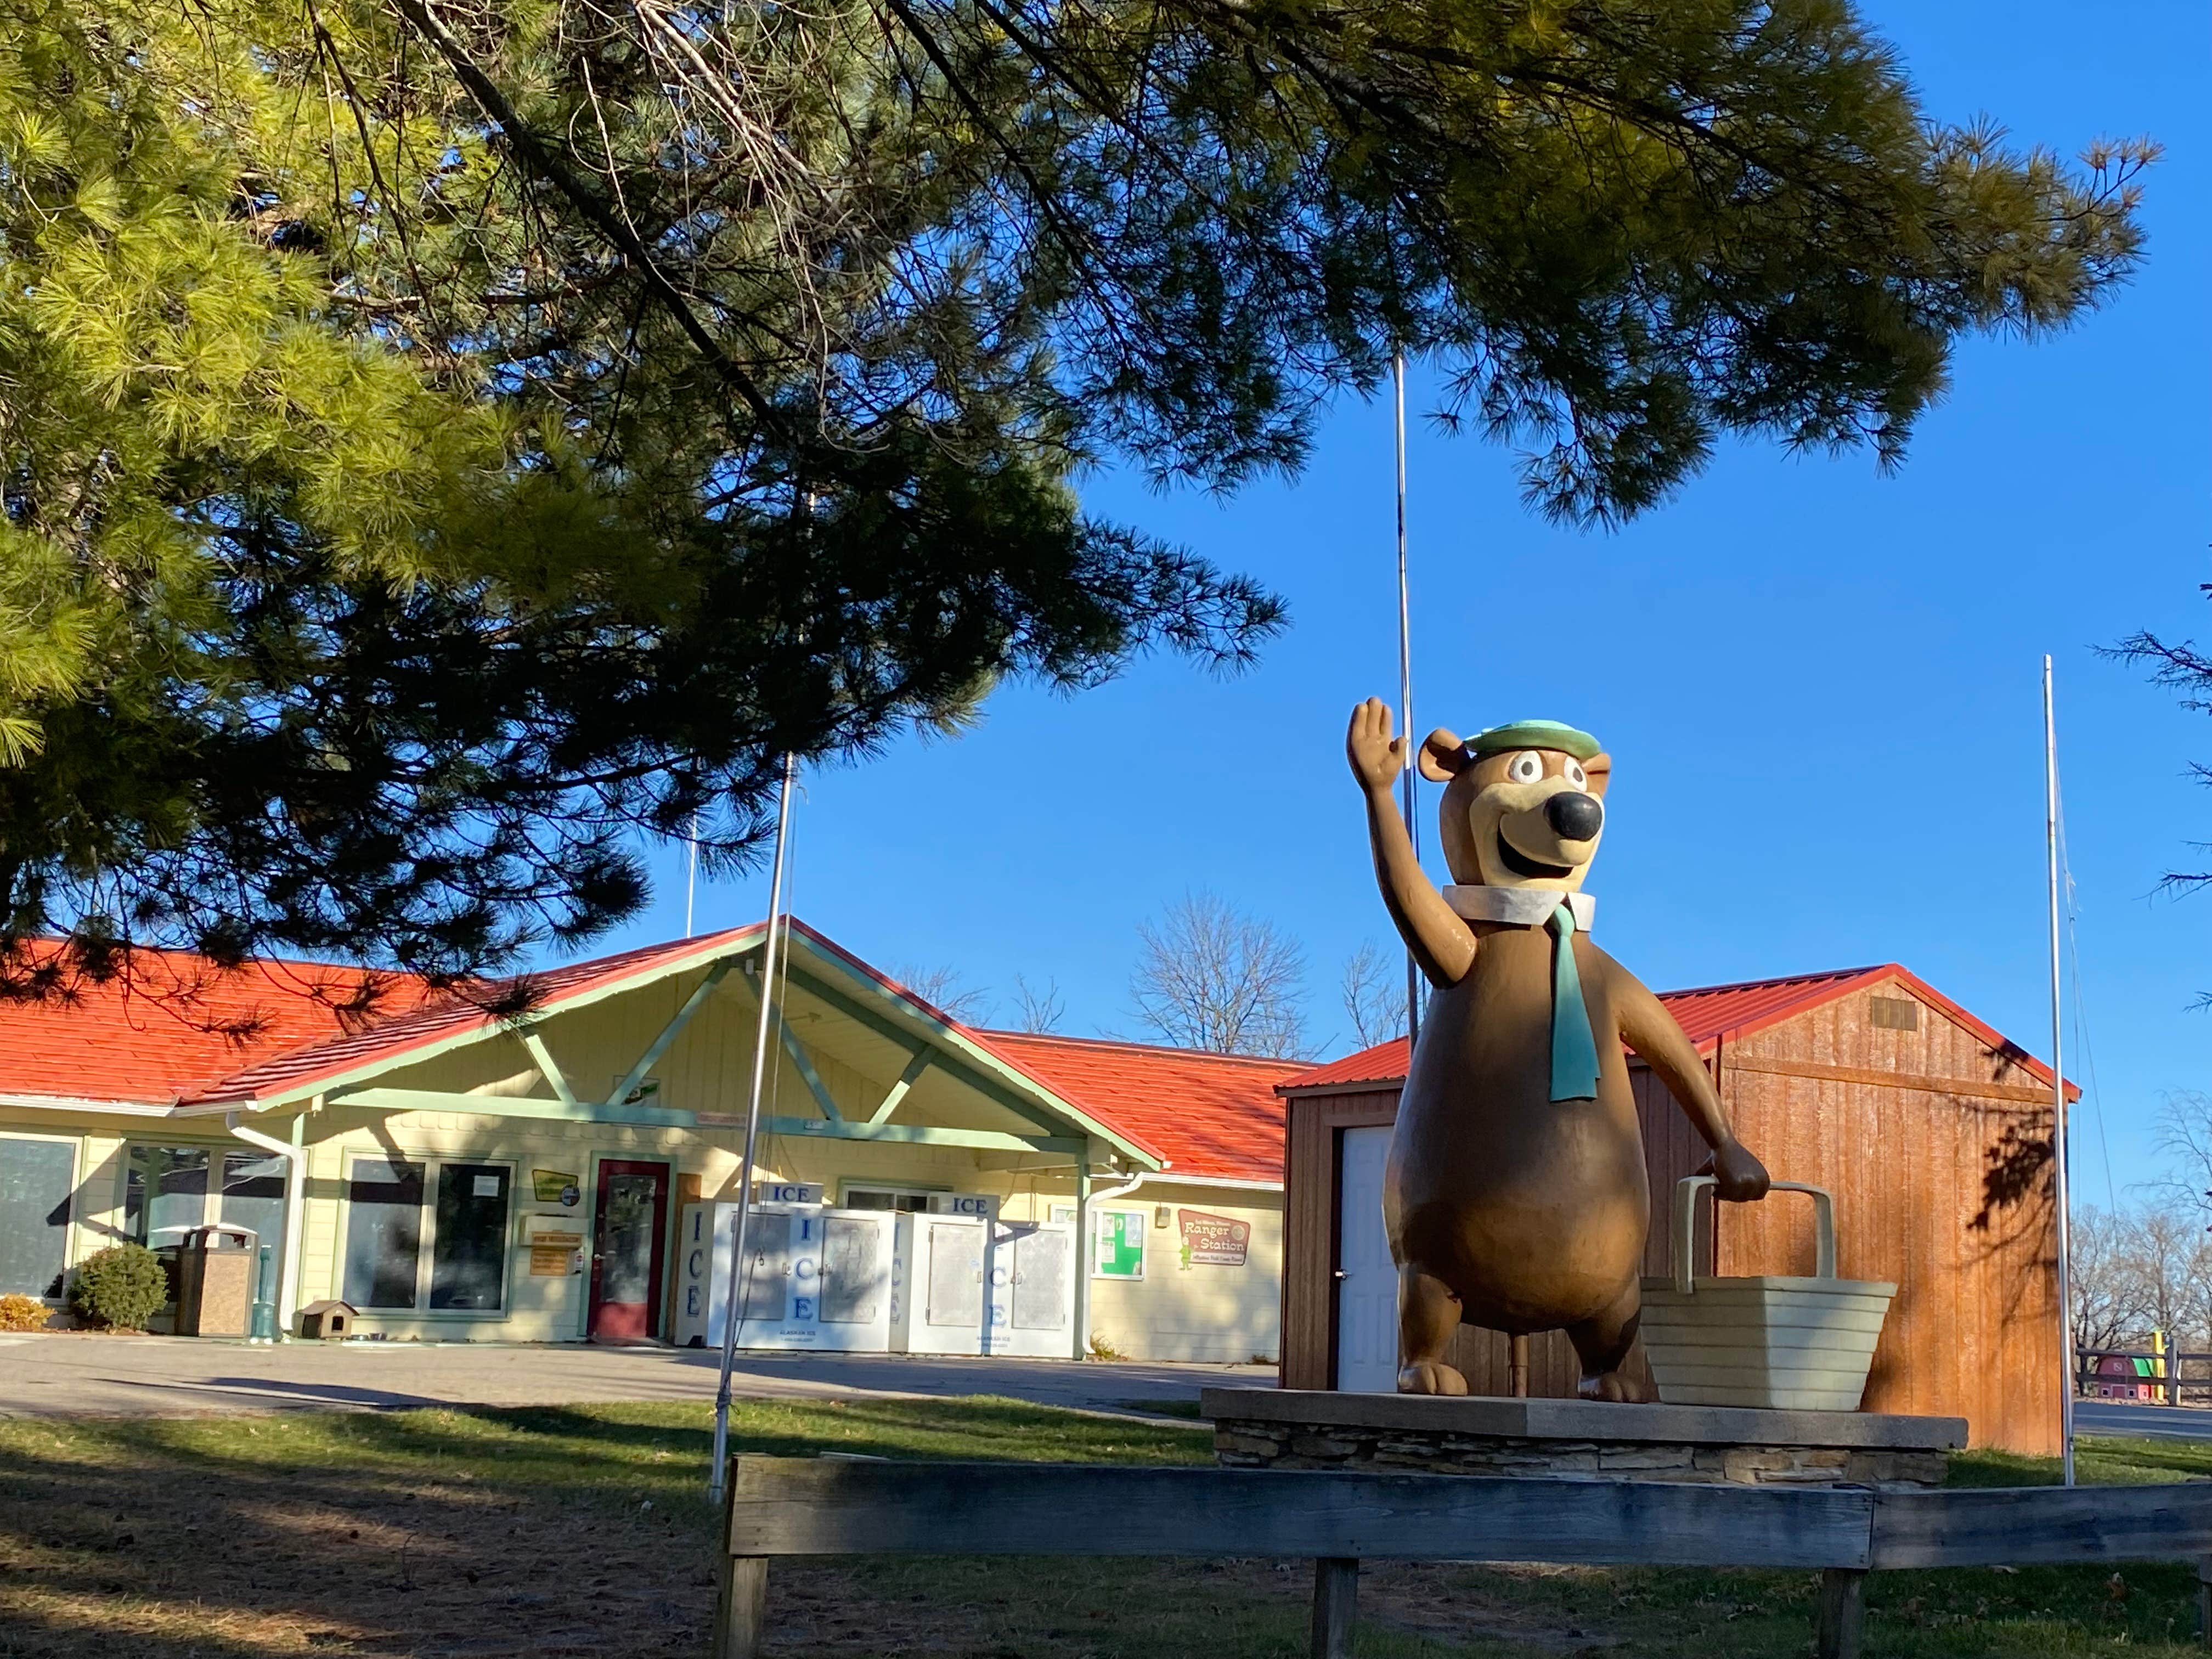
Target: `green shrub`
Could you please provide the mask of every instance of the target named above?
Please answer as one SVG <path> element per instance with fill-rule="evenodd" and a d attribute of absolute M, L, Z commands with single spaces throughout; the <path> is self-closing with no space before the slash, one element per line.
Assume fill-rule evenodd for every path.
<path fill-rule="evenodd" d="M 0 1332 L 33 1331 L 44 1328 L 49 1322 L 51 1310 L 41 1301 L 25 1295 L 12 1293 L 0 1297 Z"/>
<path fill-rule="evenodd" d="M 104 1248 L 81 1262 L 70 1295 L 75 1308 L 96 1323 L 125 1329 L 143 1329 L 149 1319 L 168 1302 L 170 1294 L 166 1270 L 155 1252 L 133 1243 Z"/>

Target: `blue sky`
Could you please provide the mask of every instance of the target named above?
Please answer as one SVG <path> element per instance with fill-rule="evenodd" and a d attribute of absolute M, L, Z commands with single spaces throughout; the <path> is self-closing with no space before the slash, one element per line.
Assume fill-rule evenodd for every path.
<path fill-rule="evenodd" d="M 2212 757 L 2212 724 L 2094 650 L 2140 627 L 2212 639 L 2203 581 L 2212 580 L 2212 350 L 2205 21 L 2198 8 L 2142 4 L 2108 30 L 2059 5 L 1884 3 L 1866 9 L 1899 46 L 1934 115 L 1994 114 L 2018 140 L 2075 151 L 2094 137 L 2149 133 L 2166 147 L 2148 181 L 2147 267 L 2100 313 L 2056 340 L 1969 342 L 1901 472 L 1750 446 L 1730 450 L 1669 503 L 1613 535 L 1556 530 L 1522 510 L 1510 456 L 1420 422 L 1434 395 L 1417 372 L 1410 395 L 1416 726 L 1468 729 L 1532 714 L 1592 729 L 1616 758 L 1607 842 L 1593 873 L 1601 943 L 1658 989 L 1896 959 L 2040 1054 L 2048 1053 L 2039 672 L 2054 656 L 2086 1027 L 2096 1076 L 2074 1140 L 2078 1201 L 2118 1191 L 2156 1174 L 2153 1126 L 2163 1094 L 2212 1086 L 2212 1018 L 2189 1006 L 2212 982 L 2212 897 L 2160 897 L 2158 878 L 2212 835 L 2212 798 L 2185 769 Z M 1091 481 L 1089 505 L 1261 576 L 1289 598 L 1293 626 L 1249 674 L 1223 680 L 1165 657 L 1073 701 L 1016 686 L 994 698 L 980 731 L 807 777 L 798 817 L 793 908 L 878 965 L 948 967 L 1009 1002 L 1013 975 L 1057 983 L 1073 1034 L 1134 1031 L 1126 990 L 1139 924 L 1190 890 L 1208 889 L 1295 936 L 1308 952 L 1311 1022 L 1324 1052 L 1348 1046 L 1334 988 L 1345 957 L 1364 939 L 1395 947 L 1375 891 L 1341 738 L 1352 703 L 1395 687 L 1389 413 L 1382 401 L 1336 410 L 1303 477 L 1218 501 L 1111 476 Z M 682 858 L 668 851 L 657 902 L 605 949 L 682 932 Z M 701 930 L 758 916 L 765 876 L 701 889 Z"/>

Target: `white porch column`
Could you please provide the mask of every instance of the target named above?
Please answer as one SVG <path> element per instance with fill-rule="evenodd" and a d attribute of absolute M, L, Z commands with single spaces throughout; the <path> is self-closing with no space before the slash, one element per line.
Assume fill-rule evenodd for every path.
<path fill-rule="evenodd" d="M 1090 1350 L 1091 1292 L 1093 1246 L 1091 1205 L 1091 1177 L 1086 1136 L 1085 1148 L 1075 1157 L 1075 1226 L 1077 1231 L 1073 1358 L 1079 1361 L 1086 1358 Z"/>

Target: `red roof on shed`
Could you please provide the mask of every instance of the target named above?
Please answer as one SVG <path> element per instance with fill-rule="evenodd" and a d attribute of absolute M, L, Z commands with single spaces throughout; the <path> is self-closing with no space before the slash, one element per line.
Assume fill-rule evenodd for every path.
<path fill-rule="evenodd" d="M 1660 999 L 1702 1052 L 1724 1036 L 1736 1039 L 1856 990 L 1887 981 L 1895 981 L 2047 1083 L 2051 1078 L 2050 1068 L 1897 963 L 1660 993 Z M 1302 1093 L 1397 1084 L 1406 1074 L 1409 1044 L 1402 1036 L 1301 1074 L 1280 1087 Z M 2069 1085 L 2069 1099 L 2079 1092 Z"/>
<path fill-rule="evenodd" d="M 1305 1070 L 1302 1061 L 1212 1054 L 1131 1042 L 995 1030 L 977 1030 L 971 1035 L 1066 1097 L 1131 1132 L 1170 1159 L 1168 1173 L 1279 1183 L 1283 1177 L 1285 1109 L 1275 1090 Z"/>

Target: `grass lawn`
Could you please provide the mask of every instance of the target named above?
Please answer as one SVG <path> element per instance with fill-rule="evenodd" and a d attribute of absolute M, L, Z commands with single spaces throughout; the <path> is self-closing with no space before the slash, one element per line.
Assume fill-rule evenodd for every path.
<path fill-rule="evenodd" d="M 703 1656 L 711 1595 L 712 1522 L 700 1488 L 709 1418 L 700 1406 L 636 1404 L 550 1409 L 330 1413 L 179 1419 L 0 1421 L 0 1659 L 241 1659 L 303 1653 L 463 1659 L 496 1655 Z M 927 1654 L 954 1659 L 1276 1659 L 1304 1653 L 1309 1568 L 1304 1563 L 954 1560 L 777 1563 L 770 1579 L 775 1651 L 795 1656 Z M 1382 1565 L 1364 1576 L 1360 1652 L 1367 1659 L 1498 1659 L 1583 1654 L 1798 1659 L 1809 1647 L 1813 1574 Z M 2119 1646 L 2176 1655 L 2193 1648 L 2193 1571 L 2175 1565 L 2109 1573 L 2075 1569 L 1878 1575 L 1870 1581 L 1869 1651 L 1884 1657 L 2084 1654 Z M 1211 1439 L 1199 1425 L 1090 1416 L 993 1399 L 739 1404 L 733 1429 L 739 1449 L 797 1455 L 836 1451 L 897 1457 L 1205 1463 Z M 2093 1441 L 2081 1458 L 2085 1479 L 2127 1481 L 2212 1476 L 2212 1445 Z M 2051 1470 L 2027 1459 L 1961 1458 L 1954 1478 L 1969 1485 L 2048 1480 Z"/>

